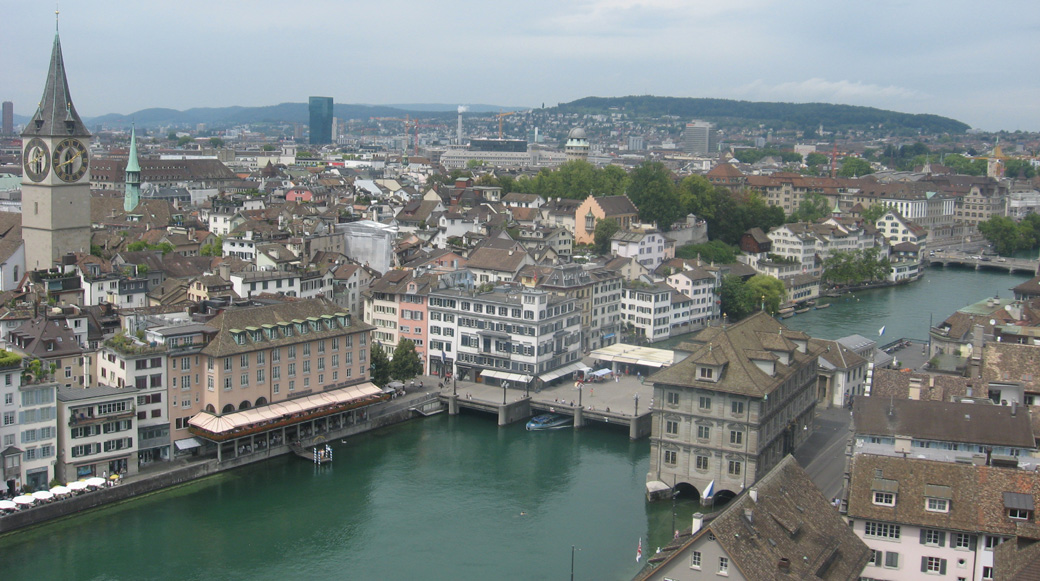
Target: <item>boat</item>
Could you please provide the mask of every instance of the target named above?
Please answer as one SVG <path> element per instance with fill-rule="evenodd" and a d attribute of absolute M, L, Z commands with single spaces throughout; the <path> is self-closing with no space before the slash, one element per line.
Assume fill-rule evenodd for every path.
<path fill-rule="evenodd" d="M 810 311 L 810 307 L 804 307 L 806 308 L 797 309 L 796 308 L 795 313 L 800 314 L 806 313 Z"/>
<path fill-rule="evenodd" d="M 819 304 L 815 306 L 815 309 L 820 310 L 818 309 L 823 309 L 831 307 L 831 303 L 822 303 L 824 304 Z"/>
<path fill-rule="evenodd" d="M 526 429 L 530 431 L 539 430 L 550 430 L 571 427 L 572 421 L 570 417 L 558 414 L 543 414 L 534 417 L 526 423 Z"/>
<path fill-rule="evenodd" d="M 779 309 L 778 311 L 781 315 L 785 315 L 789 313 L 793 313 L 794 311 L 794 307 L 792 306 L 787 306 L 789 307 L 784 307 Z"/>
<path fill-rule="evenodd" d="M 793 311 L 792 312 L 782 313 L 781 315 L 783 319 L 786 319 L 794 316 L 795 314 Z"/>

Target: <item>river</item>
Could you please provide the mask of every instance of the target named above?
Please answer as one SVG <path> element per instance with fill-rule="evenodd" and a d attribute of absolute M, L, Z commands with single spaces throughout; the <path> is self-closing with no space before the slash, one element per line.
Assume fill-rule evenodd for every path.
<path fill-rule="evenodd" d="M 453 418 L 443 414 L 351 438 L 346 445 L 337 443 L 334 465 L 318 468 L 299 458 L 286 456 L 0 538 L 0 569 L 4 581 L 58 579 L 318 579 L 565 579 L 570 573 L 572 544 L 576 579 L 630 579 L 639 568 L 635 561 L 636 541 L 641 538 L 645 556 L 671 539 L 672 517 L 670 503 L 647 504 L 643 494 L 649 459 L 647 440 L 629 441 L 626 429 L 602 427 L 530 433 L 519 423 L 499 429 L 491 416 L 464 414 Z M 922 281 L 906 286 L 864 292 L 834 300 L 833 306 L 784 320 L 788 326 L 828 339 L 857 333 L 873 339 L 885 325 L 883 341 L 900 337 L 926 338 L 930 313 L 936 323 L 958 308 L 992 295 L 1011 296 L 1009 289 L 1030 277 L 952 268 L 927 270 Z M 679 500 L 676 525 L 686 527 L 697 506 L 694 500 Z"/>

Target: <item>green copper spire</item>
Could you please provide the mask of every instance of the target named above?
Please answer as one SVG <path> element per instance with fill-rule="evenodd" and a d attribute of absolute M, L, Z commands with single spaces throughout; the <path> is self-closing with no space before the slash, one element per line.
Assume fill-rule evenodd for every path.
<path fill-rule="evenodd" d="M 140 177 L 141 170 L 138 158 L 135 127 L 132 126 L 130 148 L 125 173 L 124 211 L 129 212 L 135 209 L 139 203 L 140 197 L 141 175 Z"/>

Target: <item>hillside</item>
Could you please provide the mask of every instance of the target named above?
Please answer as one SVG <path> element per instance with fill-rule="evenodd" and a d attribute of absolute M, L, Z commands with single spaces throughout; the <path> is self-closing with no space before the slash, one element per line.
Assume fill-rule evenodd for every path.
<path fill-rule="evenodd" d="M 620 110 L 635 118 L 658 118 L 668 115 L 676 116 L 682 119 L 701 119 L 721 125 L 764 125 L 770 128 L 812 130 L 821 125 L 828 131 L 860 130 L 867 131 L 881 127 L 896 132 L 900 130 L 933 134 L 960 134 L 970 129 L 969 125 L 953 119 L 927 114 L 908 114 L 868 107 L 819 103 L 781 103 L 741 101 L 722 99 L 662 97 L 650 96 L 629 96 L 625 97 L 588 97 L 557 106 L 560 113 L 605 114 Z"/>

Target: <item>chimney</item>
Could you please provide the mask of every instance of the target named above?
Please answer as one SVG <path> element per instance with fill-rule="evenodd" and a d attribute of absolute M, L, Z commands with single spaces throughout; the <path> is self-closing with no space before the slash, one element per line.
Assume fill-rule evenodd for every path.
<path fill-rule="evenodd" d="M 1011 416 L 1014 417 L 1017 415 L 1017 402 L 1012 400 L 1011 405 Z"/>
<path fill-rule="evenodd" d="M 778 562 L 778 568 L 781 573 L 788 573 L 790 570 L 790 562 L 788 558 L 780 558 Z"/>
<path fill-rule="evenodd" d="M 699 512 L 692 514 L 691 535 L 695 535 L 702 528 L 704 515 Z"/>
<path fill-rule="evenodd" d="M 757 503 L 758 499 L 758 492 L 757 487 L 752 487 L 749 491 L 749 496 L 753 502 Z"/>

